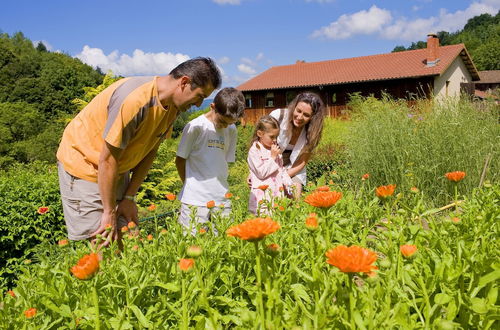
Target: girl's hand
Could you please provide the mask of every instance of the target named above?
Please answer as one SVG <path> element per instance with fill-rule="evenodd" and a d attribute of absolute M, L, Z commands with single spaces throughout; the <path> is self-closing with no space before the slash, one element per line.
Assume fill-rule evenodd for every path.
<path fill-rule="evenodd" d="M 276 159 L 277 156 L 281 153 L 280 150 L 279 146 L 277 144 L 273 144 L 271 147 L 271 157 L 272 159 Z"/>

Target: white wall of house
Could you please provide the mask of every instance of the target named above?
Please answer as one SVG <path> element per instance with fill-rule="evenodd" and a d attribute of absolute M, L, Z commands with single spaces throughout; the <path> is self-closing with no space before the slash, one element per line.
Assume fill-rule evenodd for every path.
<path fill-rule="evenodd" d="M 472 82 L 472 78 L 463 61 L 459 55 L 452 63 L 449 67 L 442 75 L 438 76 L 434 80 L 434 95 L 438 98 L 449 96 L 460 96 L 460 83 L 467 83 Z"/>

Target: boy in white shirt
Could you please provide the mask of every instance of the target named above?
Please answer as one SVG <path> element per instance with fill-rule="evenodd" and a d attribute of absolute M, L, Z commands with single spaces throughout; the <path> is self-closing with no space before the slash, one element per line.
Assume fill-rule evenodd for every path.
<path fill-rule="evenodd" d="M 194 119 L 185 126 L 177 152 L 176 165 L 179 175 L 184 184 L 179 196 L 181 203 L 180 215 L 178 221 L 192 235 L 196 234 L 197 224 L 204 224 L 210 221 L 212 213 L 217 211 L 223 216 L 229 216 L 231 209 L 230 201 L 224 197 L 228 191 L 228 162 L 234 162 L 237 137 L 237 130 L 234 123 L 242 117 L 245 105 L 245 100 L 243 94 L 234 88 L 228 87 L 218 92 L 209 112 Z M 207 207 L 208 201 L 214 201 L 216 207 Z M 215 224 L 211 225 L 216 235 Z M 194 212 L 195 223 L 192 222 Z"/>

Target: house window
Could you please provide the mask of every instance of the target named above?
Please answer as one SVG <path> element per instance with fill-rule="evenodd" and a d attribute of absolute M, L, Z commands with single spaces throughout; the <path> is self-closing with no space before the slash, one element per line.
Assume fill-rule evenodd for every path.
<path fill-rule="evenodd" d="M 267 92 L 265 98 L 265 107 L 274 107 L 274 93 L 270 92 Z"/>
<path fill-rule="evenodd" d="M 296 97 L 297 93 L 298 92 L 292 91 L 287 91 L 286 94 L 286 105 L 289 105 L 292 100 Z"/>
<path fill-rule="evenodd" d="M 252 108 L 252 99 L 251 94 L 245 94 L 245 107 L 248 108 Z"/>

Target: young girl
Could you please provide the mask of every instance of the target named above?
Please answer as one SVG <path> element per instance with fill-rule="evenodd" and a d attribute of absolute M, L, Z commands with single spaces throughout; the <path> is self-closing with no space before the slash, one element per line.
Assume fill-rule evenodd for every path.
<path fill-rule="evenodd" d="M 250 169 L 251 187 L 249 202 L 249 211 L 256 215 L 261 212 L 269 213 L 266 209 L 266 203 L 258 203 L 262 200 L 272 201 L 271 199 L 284 196 L 284 192 L 292 182 L 286 171 L 283 167 L 283 161 L 281 151 L 276 142 L 279 132 L 279 124 L 277 120 L 269 115 L 265 115 L 260 118 L 256 125 L 247 161 Z"/>

